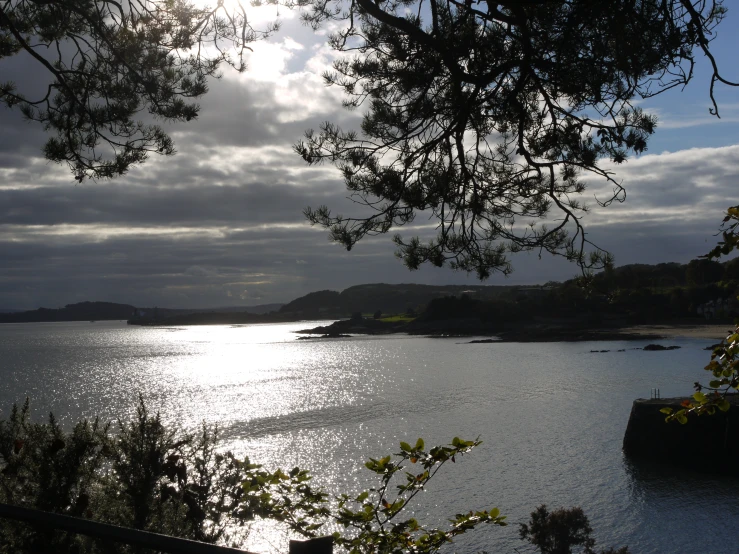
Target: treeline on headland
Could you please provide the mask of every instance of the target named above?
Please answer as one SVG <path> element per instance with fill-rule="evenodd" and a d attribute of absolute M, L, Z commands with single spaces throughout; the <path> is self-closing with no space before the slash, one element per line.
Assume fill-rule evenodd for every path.
<path fill-rule="evenodd" d="M 497 334 L 510 340 L 580 340 L 606 338 L 630 338 L 612 333 L 612 329 L 639 324 L 669 323 L 728 322 L 739 313 L 739 304 L 736 299 L 739 288 L 739 259 L 723 264 L 706 260 L 695 260 L 687 264 L 629 265 L 596 274 L 584 287 L 581 280 L 575 279 L 562 283 L 550 282 L 540 286 L 512 287 L 484 296 L 468 289 L 458 295 L 432 298 L 424 307 L 405 312 L 413 318 L 384 318 L 382 310 L 373 311 L 371 307 L 353 313 L 353 318 L 328 326 L 305 330 L 306 334 L 334 335 L 353 333 L 395 333 L 468 335 L 473 334 Z M 338 293 L 329 298 L 339 298 Z"/>
<path fill-rule="evenodd" d="M 739 258 L 723 264 L 707 260 L 694 260 L 687 264 L 667 263 L 653 265 L 639 264 L 627 265 L 596 274 L 588 286 L 583 287 L 581 280 L 573 279 L 563 283 L 553 282 L 531 286 L 447 286 L 368 284 L 351 287 L 341 292 L 327 290 L 308 294 L 283 306 L 279 312 L 306 319 L 321 317 L 350 317 L 359 313 L 369 315 L 409 314 L 414 315 L 424 313 L 426 318 L 434 320 L 449 318 L 480 317 L 504 322 L 525 321 L 535 317 L 576 317 L 580 318 L 617 317 L 629 323 L 645 323 L 680 318 L 703 317 L 728 320 L 739 308 L 735 300 L 739 287 Z"/>
<path fill-rule="evenodd" d="M 347 317 L 358 313 L 373 314 L 379 311 L 384 314 L 419 313 L 424 310 L 432 300 L 446 297 L 468 295 L 480 300 L 493 300 L 513 291 L 528 288 L 517 286 L 449 285 L 440 286 L 412 284 L 389 284 L 380 283 L 352 286 L 340 292 L 327 290 L 310 293 L 286 304 L 280 308 L 280 313 L 294 315 L 304 319 L 321 317 L 336 318 Z"/>
<path fill-rule="evenodd" d="M 540 327 L 578 329 L 610 328 L 638 324 L 675 322 L 684 320 L 726 322 L 739 313 L 739 303 L 735 300 L 739 289 L 739 258 L 722 263 L 701 259 L 686 264 L 668 263 L 654 265 L 636 264 L 610 269 L 595 275 L 585 287 L 576 279 L 530 286 L 367 284 L 350 287 L 340 292 L 328 290 L 313 292 L 283 305 L 276 304 L 246 308 L 230 308 L 207 310 L 190 310 L 158 308 L 139 308 L 129 305 L 104 302 L 84 302 L 57 309 L 42 308 L 27 312 L 0 314 L 0 322 L 78 321 L 114 319 L 124 319 L 135 325 L 187 325 L 268 323 L 320 319 L 348 319 L 327 332 L 331 334 L 348 332 L 385 333 L 389 332 L 478 334 L 520 330 L 533 326 Z"/>
<path fill-rule="evenodd" d="M 271 314 L 260 316 L 262 321 L 293 321 L 315 319 L 344 319 L 333 326 L 314 329 L 315 334 L 372 333 L 468 334 L 524 331 L 532 326 L 548 328 L 550 334 L 558 329 L 605 329 L 638 324 L 710 320 L 717 322 L 728 321 L 739 312 L 736 296 L 739 291 L 739 259 L 721 263 L 700 259 L 687 264 L 669 263 L 654 265 L 638 264 L 619 267 L 597 274 L 586 286 L 578 279 L 532 286 L 449 286 L 370 284 L 354 286 L 340 292 L 328 290 L 313 292 L 290 302 Z M 236 314 L 200 314 L 186 318 L 166 318 L 153 324 L 237 323 Z"/>

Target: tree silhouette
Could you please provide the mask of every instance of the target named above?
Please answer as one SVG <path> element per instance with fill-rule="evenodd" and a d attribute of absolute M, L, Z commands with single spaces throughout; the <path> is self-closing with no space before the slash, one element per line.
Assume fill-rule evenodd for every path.
<path fill-rule="evenodd" d="M 160 126 L 139 120 L 143 111 L 160 120 L 189 121 L 197 116 L 199 108 L 192 100 L 207 92 L 207 78 L 217 75 L 218 66 L 224 62 L 238 69 L 244 69 L 242 56 L 249 43 L 274 31 L 275 25 L 258 32 L 251 27 L 244 8 L 237 4 L 226 9 L 220 1 L 214 9 L 202 8 L 185 0 L 7 0 L 0 3 L 0 61 L 16 56 L 26 56 L 30 71 L 39 68 L 48 73 L 51 82 L 41 90 L 22 94 L 14 82 L 0 82 L 0 101 L 10 108 L 19 108 L 26 118 L 40 123 L 53 134 L 46 143 L 44 153 L 49 160 L 68 164 L 78 182 L 88 178 L 110 178 L 123 174 L 133 165 L 143 162 L 150 153 L 169 155 L 175 152 L 173 142 Z"/>
<path fill-rule="evenodd" d="M 657 122 L 634 103 L 690 82 L 696 55 L 705 54 L 714 68 L 709 90 L 716 116 L 715 83 L 733 84 L 722 77 L 708 46 L 726 11 L 718 0 L 506 0 L 494 3 L 463 0 L 353 0 L 346 6 L 333 0 L 305 0 L 310 7 L 304 18 L 316 27 L 326 20 L 346 20 L 347 27 L 330 38 L 337 51 L 354 54 L 335 61 L 334 71 L 325 75 L 326 83 L 343 88 L 347 108 L 365 107 L 360 135 L 326 122 L 317 133 L 311 130 L 295 149 L 310 164 L 332 162 L 341 172 L 352 199 L 369 210 L 369 215 L 354 217 L 333 214 L 326 205 L 304 211 L 310 222 L 329 228 L 331 238 L 350 249 L 365 236 L 381 234 L 410 223 L 420 213 L 435 222 L 438 233 L 431 241 L 394 236 L 398 254 L 411 270 L 426 262 L 476 273 L 481 280 L 496 271 L 510 273 L 509 254 L 523 250 L 547 251 L 577 262 L 583 269 L 604 267 L 610 257 L 590 243 L 579 220 L 586 208 L 577 197 L 585 190 L 583 174 L 595 175 L 612 184 L 612 194 L 598 200 L 603 206 L 624 199 L 625 191 L 601 161 L 624 162 L 629 154 L 643 153 Z"/>

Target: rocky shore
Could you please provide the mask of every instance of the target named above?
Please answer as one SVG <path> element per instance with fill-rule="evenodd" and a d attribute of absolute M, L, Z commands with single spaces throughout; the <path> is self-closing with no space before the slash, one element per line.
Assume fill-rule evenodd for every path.
<path fill-rule="evenodd" d="M 589 328 L 547 325 L 518 325 L 513 328 L 500 328 L 473 318 L 428 321 L 416 320 L 407 323 L 401 322 L 387 322 L 380 320 L 356 318 L 337 321 L 329 325 L 305 329 L 297 332 L 303 335 L 319 335 L 325 338 L 339 337 L 349 335 L 383 335 L 400 333 L 436 337 L 457 337 L 486 336 L 495 337 L 472 342 L 544 342 L 576 341 L 657 340 L 666 336 L 658 333 L 635 332 L 618 328 Z"/>

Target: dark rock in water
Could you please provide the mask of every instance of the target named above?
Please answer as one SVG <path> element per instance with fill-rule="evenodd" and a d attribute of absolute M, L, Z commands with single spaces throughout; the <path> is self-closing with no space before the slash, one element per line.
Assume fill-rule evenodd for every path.
<path fill-rule="evenodd" d="M 624 352 L 627 350 L 623 349 L 619 349 L 619 350 L 616 351 L 618 352 Z"/>
<path fill-rule="evenodd" d="M 670 346 L 665 346 L 657 344 L 649 344 L 642 349 L 645 351 L 660 351 L 680 349 L 682 347 L 674 345 Z"/>
<path fill-rule="evenodd" d="M 485 344 L 501 342 L 500 339 L 479 339 L 477 340 L 473 340 L 468 342 L 467 344 Z"/>
<path fill-rule="evenodd" d="M 623 442 L 623 451 L 629 458 L 647 460 L 713 473 L 734 474 L 739 460 L 739 395 L 732 395 L 727 397 L 732 406 L 727 413 L 717 411 L 714 415 L 690 416 L 686 424 L 682 425 L 675 421 L 669 423 L 665 422 L 665 414 L 659 411 L 667 406 L 675 411 L 682 409 L 681 402 L 689 398 L 645 399 L 638 399 L 634 401 Z"/>
<path fill-rule="evenodd" d="M 592 350 L 589 352 L 594 353 L 603 353 L 610 352 L 610 350 Z"/>
<path fill-rule="evenodd" d="M 718 343 L 709 346 L 703 349 L 709 351 L 713 351 L 714 349 L 719 347 L 722 346 L 722 343 Z"/>

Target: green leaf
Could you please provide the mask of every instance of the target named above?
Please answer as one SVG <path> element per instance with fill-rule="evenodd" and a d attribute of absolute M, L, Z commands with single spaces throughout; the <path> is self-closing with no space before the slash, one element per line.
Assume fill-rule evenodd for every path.
<path fill-rule="evenodd" d="M 668 415 L 672 413 L 673 409 L 669 407 L 665 407 L 661 409 L 660 408 L 660 412 Z"/>
<path fill-rule="evenodd" d="M 730 408 L 731 406 L 729 402 L 724 397 L 723 399 L 717 403 L 717 408 L 723 412 L 727 412 Z"/>
<path fill-rule="evenodd" d="M 698 402 L 704 403 L 706 401 L 706 397 L 704 393 L 703 393 L 699 391 L 695 393 L 694 393 L 692 397 Z"/>
<path fill-rule="evenodd" d="M 401 441 L 400 444 L 401 451 L 402 450 L 406 452 L 410 452 L 412 449 L 410 445 L 408 443 Z"/>
<path fill-rule="evenodd" d="M 424 446 L 424 442 L 422 438 L 419 438 L 416 443 L 414 450 L 423 450 Z"/>
<path fill-rule="evenodd" d="M 492 509 L 491 509 L 489 513 L 490 517 L 493 518 L 497 518 L 500 514 L 500 510 L 496 507 Z"/>

